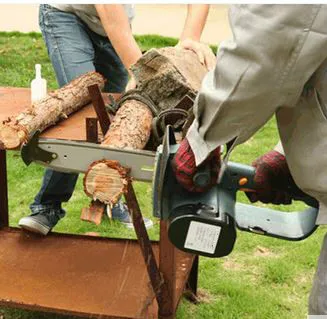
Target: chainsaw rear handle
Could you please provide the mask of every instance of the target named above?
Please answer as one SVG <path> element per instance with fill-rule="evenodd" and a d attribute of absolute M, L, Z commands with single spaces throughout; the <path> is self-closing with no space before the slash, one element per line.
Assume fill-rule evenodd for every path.
<path fill-rule="evenodd" d="M 236 191 L 240 190 L 245 191 L 255 191 L 255 185 L 254 180 L 255 172 L 255 168 L 249 165 L 242 164 L 233 162 L 228 162 L 222 176 L 221 180 L 219 184 L 223 188 L 229 191 Z"/>
<path fill-rule="evenodd" d="M 221 186 L 228 191 L 235 192 L 240 191 L 251 192 L 255 192 L 256 188 L 254 180 L 255 174 L 255 168 L 249 165 L 241 164 L 233 162 L 228 162 L 223 174 L 222 179 L 220 183 Z M 290 195 L 293 200 L 298 200 L 303 202 L 312 207 L 317 208 L 318 204 L 317 200 L 301 191 L 296 185 L 288 185 L 285 191 Z M 208 185 L 204 183 L 211 181 L 210 180 L 210 170 L 208 166 L 206 166 L 199 171 L 194 177 L 194 181 L 197 182 L 197 185 L 202 187 Z"/>

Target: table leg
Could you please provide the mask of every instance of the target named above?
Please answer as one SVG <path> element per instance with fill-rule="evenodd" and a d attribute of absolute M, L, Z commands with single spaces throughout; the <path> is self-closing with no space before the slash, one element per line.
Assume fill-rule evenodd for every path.
<path fill-rule="evenodd" d="M 197 294 L 198 274 L 199 260 L 199 256 L 195 256 L 193 262 L 191 270 L 189 275 L 188 280 L 186 284 L 187 293 L 185 295 L 186 298 L 192 302 L 197 303 L 198 301 Z"/>
<path fill-rule="evenodd" d="M 8 203 L 8 197 L 7 178 L 6 155 L 6 150 L 0 150 L 0 228 L 9 226 L 9 222 Z"/>
<path fill-rule="evenodd" d="M 127 205 L 132 217 L 134 227 L 147 269 L 150 279 L 159 307 L 162 303 L 165 298 L 164 297 L 162 291 L 163 280 L 160 273 L 151 244 L 138 203 L 131 181 L 129 179 L 127 187 L 127 191 L 125 195 Z"/>
<path fill-rule="evenodd" d="M 166 295 L 167 296 L 159 309 L 159 318 L 171 319 L 175 317 L 175 309 L 176 275 L 176 271 L 175 248 L 171 243 L 168 237 L 168 221 L 160 220 L 160 228 L 159 257 L 159 268 L 164 278 L 165 283 Z"/>

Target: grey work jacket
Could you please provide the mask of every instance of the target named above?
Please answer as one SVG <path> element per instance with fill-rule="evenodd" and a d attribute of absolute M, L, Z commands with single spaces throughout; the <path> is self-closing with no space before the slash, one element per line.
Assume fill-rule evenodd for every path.
<path fill-rule="evenodd" d="M 222 42 L 217 57 L 217 63 L 214 71 L 208 73 L 204 79 L 194 106 L 195 119 L 186 136 L 195 154 L 197 165 L 201 163 L 214 148 L 234 140 L 232 148 L 248 139 L 275 114 L 281 139 L 290 169 L 297 185 L 320 202 L 320 206 L 317 224 L 327 224 L 327 59 L 327 5 L 235 5 L 230 8 L 229 16 L 234 40 Z"/>

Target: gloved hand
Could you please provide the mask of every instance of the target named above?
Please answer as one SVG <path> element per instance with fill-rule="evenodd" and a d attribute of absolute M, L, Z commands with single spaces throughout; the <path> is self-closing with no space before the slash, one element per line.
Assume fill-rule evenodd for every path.
<path fill-rule="evenodd" d="M 217 183 L 217 181 L 221 164 L 220 161 L 220 147 L 216 148 L 208 157 L 202 164 L 196 167 L 194 154 L 189 144 L 188 140 L 184 138 L 179 147 L 172 161 L 172 167 L 176 177 L 177 181 L 186 189 L 191 192 L 203 192 L 210 188 Z M 208 165 L 210 173 L 210 180 L 209 184 L 205 187 L 200 187 L 195 184 L 193 179 L 196 173 L 200 170 L 207 165 Z"/>
<path fill-rule="evenodd" d="M 256 185 L 256 192 L 245 192 L 251 202 L 260 201 L 264 203 L 281 204 L 292 204 L 292 197 L 289 190 L 291 188 L 296 188 L 296 191 L 302 192 L 296 185 L 291 175 L 285 156 L 276 151 L 272 150 L 255 160 L 251 165 L 257 169 L 254 177 L 254 181 Z"/>

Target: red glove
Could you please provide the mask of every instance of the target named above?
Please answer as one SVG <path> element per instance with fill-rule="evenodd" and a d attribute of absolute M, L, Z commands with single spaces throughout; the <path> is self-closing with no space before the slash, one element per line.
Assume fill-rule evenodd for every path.
<path fill-rule="evenodd" d="M 177 181 L 186 189 L 191 192 L 201 192 L 205 191 L 210 188 L 217 183 L 220 167 L 220 147 L 216 148 L 208 157 L 202 164 L 196 167 L 194 154 L 186 138 L 184 138 L 179 147 L 172 161 L 172 167 L 176 177 Z M 206 187 L 200 187 L 195 184 L 193 179 L 196 173 L 200 170 L 207 165 L 209 166 L 210 176 L 210 181 Z"/>
<path fill-rule="evenodd" d="M 254 180 L 256 187 L 256 192 L 252 193 L 248 192 L 246 194 L 252 203 L 253 202 L 260 201 L 264 203 L 281 204 L 292 204 L 292 197 L 290 193 L 290 188 L 295 191 L 302 192 L 296 185 L 291 175 L 285 156 L 276 151 L 273 150 L 256 159 L 251 165 L 256 168 Z"/>

